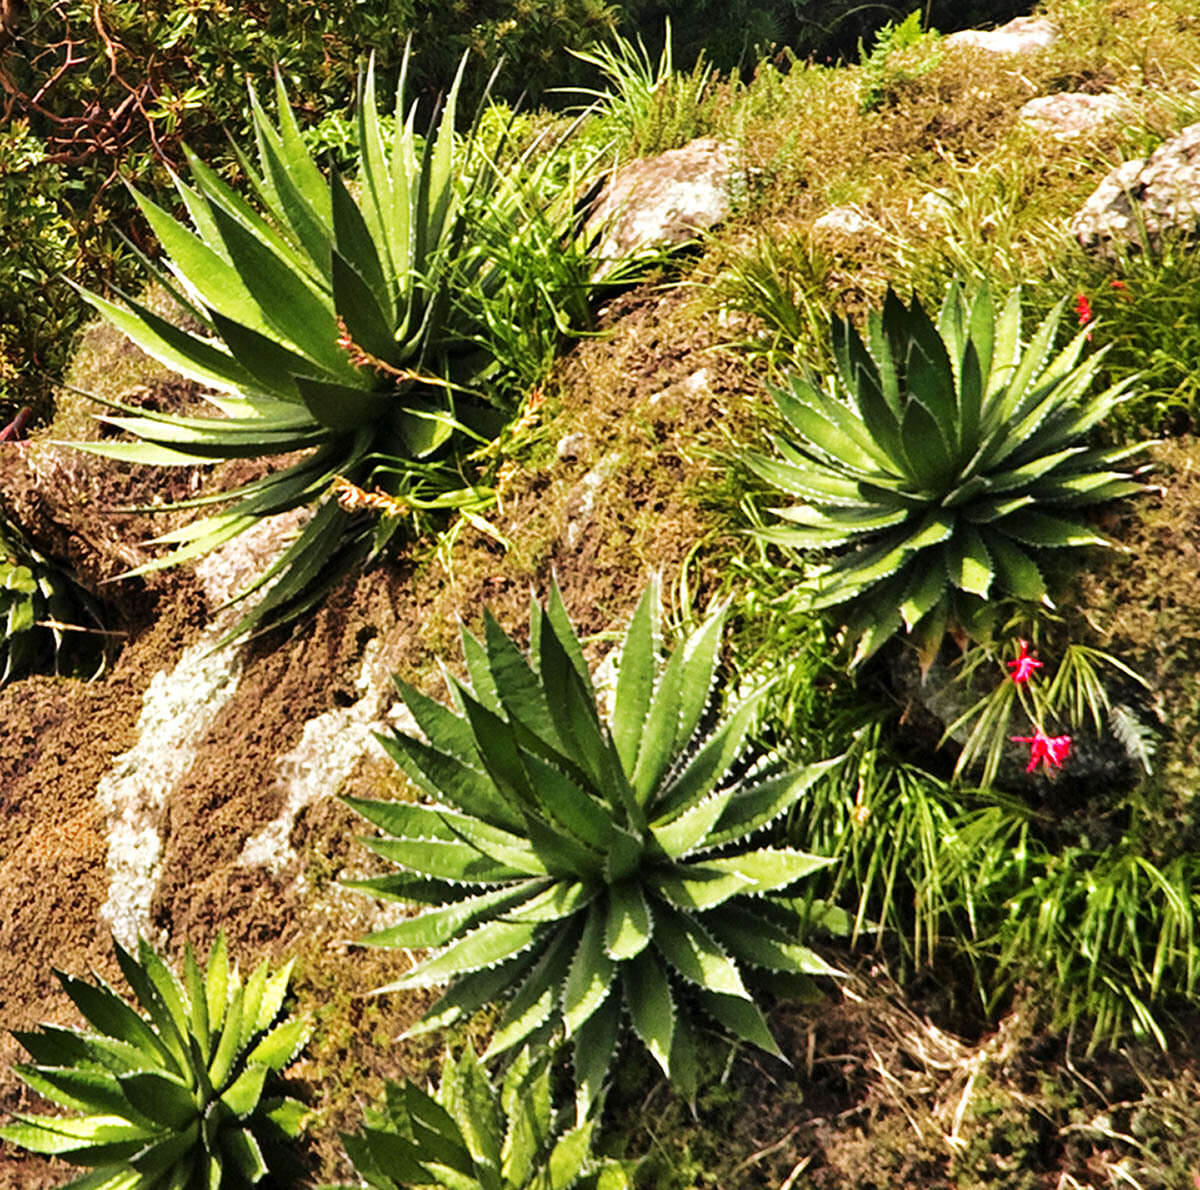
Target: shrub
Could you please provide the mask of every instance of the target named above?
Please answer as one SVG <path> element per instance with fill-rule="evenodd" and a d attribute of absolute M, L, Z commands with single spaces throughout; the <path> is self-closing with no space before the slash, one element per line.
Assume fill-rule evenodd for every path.
<path fill-rule="evenodd" d="M 591 1156 L 594 1115 L 569 1128 L 553 1108 L 550 1063 L 546 1057 L 534 1062 L 526 1050 L 510 1065 L 499 1085 L 492 1082 L 469 1045 L 458 1059 L 445 1058 L 436 1095 L 430 1095 L 411 1082 L 386 1084 L 384 1109 L 368 1115 L 368 1125 L 361 1134 L 342 1137 L 359 1176 L 374 1190 L 392 1190 L 411 1185 L 492 1190 L 621 1190 L 631 1185 L 623 1162 Z"/>
<path fill-rule="evenodd" d="M 6 247 L 0 271 L 0 418 L 5 403 L 32 404 L 41 419 L 88 309 L 61 279 L 61 273 L 89 287 L 134 282 L 138 262 L 119 237 L 137 213 L 120 180 L 127 179 L 160 202 L 171 202 L 170 170 L 182 170 L 185 144 L 225 177 L 238 169 L 226 135 L 243 144 L 254 128 L 244 89 L 247 77 L 262 84 L 276 67 L 302 100 L 297 117 L 315 152 L 329 148 L 344 157 L 347 127 L 335 115 L 351 109 L 360 65 L 373 52 L 387 80 L 394 80 L 410 38 L 416 47 L 410 72 L 414 91 L 430 96 L 446 91 L 466 50 L 482 68 L 464 84 L 472 107 L 496 64 L 507 61 L 510 97 L 580 80 L 582 67 L 564 51 L 588 46 L 615 30 L 616 16 L 605 0 L 501 0 L 482 7 L 476 0 L 337 0 L 300 9 L 271 4 L 210 0 L 181 7 L 172 0 L 122 0 L 97 7 L 89 0 L 28 0 L 13 7 L 0 32 L 0 80 L 4 87 L 8 125 L 0 136 L 0 226 Z"/>
<path fill-rule="evenodd" d="M 68 184 L 62 166 L 48 159 L 45 147 L 23 121 L 15 121 L 0 131 L 0 230 L 6 246 L 0 261 L 0 424 L 22 404 L 31 404 L 42 414 L 48 402 L 49 374 L 63 363 L 80 318 L 78 301 L 60 275 L 74 272 L 78 253 L 77 231 L 69 217 Z"/>
<path fill-rule="evenodd" d="M 1063 548 L 1107 543 L 1074 512 L 1078 507 L 1142 490 L 1130 474 L 1114 468 L 1138 448 L 1088 448 L 1084 436 L 1124 398 L 1128 378 L 1096 395 L 1088 392 L 1104 350 L 1080 362 L 1088 331 L 1084 327 L 1059 354 L 1049 361 L 1064 302 L 1054 308 L 1026 347 L 1020 340 L 1020 291 L 1013 291 L 997 318 L 986 286 L 968 304 L 958 286 L 952 284 L 935 325 L 916 298 L 907 307 L 890 291 L 881 312 L 869 316 L 866 345 L 848 320 L 834 320 L 832 337 L 838 370 L 827 392 L 809 378 L 792 376 L 788 387 L 772 390 L 789 432 L 774 439 L 780 459 L 752 455 L 749 465 L 767 482 L 804 502 L 775 511 L 786 524 L 759 530 L 766 539 L 795 548 L 841 550 L 808 579 L 815 608 L 843 608 L 848 641 L 857 642 L 856 663 L 872 654 L 903 625 L 927 660 L 937 651 L 948 624 L 976 635 L 984 631 L 1000 599 L 1049 604 L 1048 588 L 1036 559 Z"/>
<path fill-rule="evenodd" d="M 56 971 L 66 992 L 94 1032 L 48 1026 L 15 1035 L 34 1061 L 15 1070 L 39 1094 L 80 1114 L 64 1117 L 16 1113 L 15 1122 L 0 1128 L 0 1137 L 29 1150 L 94 1168 L 71 1186 L 149 1190 L 153 1187 L 224 1187 L 258 1183 L 268 1172 L 266 1158 L 273 1143 L 298 1134 L 305 1108 L 292 1098 L 262 1099 L 268 1077 L 288 1065 L 308 1039 L 309 1023 L 293 1016 L 278 1023 L 292 964 L 271 975 L 264 960 L 244 984 L 229 966 L 224 935 L 217 936 L 203 972 L 188 947 L 182 985 L 144 940 L 139 942 L 137 959 L 114 942 L 117 961 L 145 1016 L 100 980 L 93 984 Z"/>
<path fill-rule="evenodd" d="M 242 165 L 266 211 L 266 219 L 198 159 L 191 159 L 196 186 L 177 185 L 196 231 L 188 230 L 140 194 L 139 205 L 167 251 L 179 304 L 203 329 L 195 334 L 172 325 L 130 298 L 123 307 L 91 294 L 89 300 L 151 355 L 219 392 L 211 400 L 225 417 L 190 419 L 120 407 L 109 420 L 142 441 L 81 444 L 81 449 L 136 462 L 170 465 L 306 451 L 299 461 L 235 490 L 213 492 L 195 503 L 235 500 L 233 507 L 158 539 L 183 548 L 149 565 L 148 570 L 196 557 L 269 515 L 300 506 L 319 506 L 294 543 L 244 594 L 279 576 L 267 595 L 233 630 L 234 635 L 301 615 L 350 567 L 382 544 L 395 519 L 378 535 L 327 495 L 336 480 L 382 489 L 410 509 L 431 510 L 478 502 L 479 494 L 464 479 L 466 449 L 496 436 L 507 412 L 495 395 L 502 382 L 504 339 L 488 336 L 495 308 L 529 307 L 529 293 L 515 294 L 506 267 L 521 244 L 558 259 L 575 251 L 561 242 L 573 216 L 568 205 L 528 210 L 528 190 L 539 181 L 500 174 L 454 137 L 457 83 L 427 138 L 416 136 L 415 107 L 404 113 L 402 79 L 391 134 L 386 136 L 376 112 L 373 71 L 368 70 L 359 105 L 357 195 L 334 170 L 326 182 L 304 143 L 281 81 L 277 85 L 280 126 L 272 126 L 251 92 L 259 161 Z M 535 295 L 550 312 L 541 329 L 555 341 L 579 310 L 579 269 L 567 275 L 566 292 L 544 283 Z"/>
<path fill-rule="evenodd" d="M 485 1058 L 503 1054 L 541 1030 L 561 1029 L 572 1042 L 581 1102 L 593 1101 L 609 1068 L 625 1015 L 658 1064 L 686 1094 L 694 1088 L 696 1039 L 690 1008 L 695 1005 L 733 1033 L 773 1053 L 778 1049 L 743 977 L 743 969 L 760 968 L 809 985 L 808 975 L 832 971 L 798 940 L 806 911 L 786 890 L 826 859 L 751 839 L 793 806 L 826 765 L 794 769 L 748 758 L 743 749 L 763 692 L 740 696 L 719 722 L 709 713 L 724 615 L 716 612 L 681 643 L 658 673 L 657 590 L 653 584 L 640 601 L 622 645 L 610 723 L 603 723 L 577 637 L 555 590 L 546 612 L 534 605 L 529 659 L 489 616 L 483 642 L 463 634 L 471 687 L 451 679 L 452 711 L 399 682 L 400 693 L 428 742 L 398 732 L 384 747 L 429 800 L 420 804 L 351 799 L 349 804 L 383 831 L 367 845 L 403 871 L 356 884 L 365 891 L 429 906 L 419 915 L 368 937 L 371 946 L 435 948 L 435 952 L 386 990 L 451 984 L 425 1020 L 442 1025 L 499 997 L 509 998 Z"/>

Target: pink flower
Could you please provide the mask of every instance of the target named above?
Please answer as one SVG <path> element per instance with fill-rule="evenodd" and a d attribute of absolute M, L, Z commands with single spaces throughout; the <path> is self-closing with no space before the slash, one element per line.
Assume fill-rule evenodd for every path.
<path fill-rule="evenodd" d="M 1060 768 L 1063 761 L 1067 757 L 1071 743 L 1071 737 L 1067 735 L 1052 737 L 1048 736 L 1038 727 L 1032 737 L 1010 737 L 1011 742 L 1027 743 L 1031 745 L 1030 760 L 1025 771 L 1030 772 L 1035 770 L 1040 761 L 1046 768 L 1053 767 Z"/>
<path fill-rule="evenodd" d="M 1007 667 L 1013 671 L 1011 676 L 1014 683 L 1019 684 L 1028 681 L 1036 669 L 1043 667 L 1043 663 L 1028 654 L 1028 642 L 1024 639 L 1018 639 L 1020 651 L 1016 659 L 1007 663 Z"/>

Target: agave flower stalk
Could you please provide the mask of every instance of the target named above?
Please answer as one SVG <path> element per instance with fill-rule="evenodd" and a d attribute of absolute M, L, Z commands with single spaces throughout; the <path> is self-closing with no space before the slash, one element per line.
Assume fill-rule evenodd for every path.
<path fill-rule="evenodd" d="M 1119 464 L 1140 447 L 1089 448 L 1086 435 L 1126 396 L 1132 378 L 1093 395 L 1089 390 L 1105 350 L 1079 360 L 1088 334 L 1083 329 L 1052 359 L 1051 354 L 1065 302 L 1054 307 L 1026 347 L 1021 340 L 1020 293 L 1011 293 L 998 317 L 986 285 L 971 302 L 952 284 L 935 324 L 915 297 L 907 307 L 893 292 L 868 320 L 866 343 L 847 320 L 834 320 L 833 335 L 837 373 L 827 391 L 809 378 L 792 376 L 787 387 L 772 391 L 787 427 L 775 440 L 778 458 L 753 455 L 749 464 L 766 481 L 799 500 L 775 511 L 784 523 L 760 531 L 765 538 L 794 548 L 830 550 L 830 560 L 809 583 L 815 608 L 837 608 L 861 662 L 903 626 L 927 660 L 935 653 L 949 624 L 977 632 L 993 604 L 1004 598 L 1049 605 L 1050 598 L 1040 561 L 1052 550 L 1111 543 L 1078 516 L 1079 507 L 1144 490 Z"/>
<path fill-rule="evenodd" d="M 229 965 L 224 935 L 217 936 L 203 972 L 188 947 L 182 984 L 143 940 L 136 958 L 114 942 L 117 961 L 143 1012 L 139 1012 L 102 981 L 91 983 L 57 972 L 64 989 L 91 1027 L 91 1032 L 48 1026 L 15 1035 L 34 1061 L 15 1067 L 19 1076 L 39 1094 L 80 1114 L 64 1116 L 17 1113 L 0 1131 L 0 1137 L 29 1150 L 94 1169 L 69 1185 L 84 1190 L 207 1190 L 259 1183 L 267 1174 L 268 1143 L 297 1135 L 307 1110 L 294 1099 L 262 1097 L 268 1077 L 287 1066 L 309 1038 L 309 1022 L 295 1016 L 279 1021 L 292 964 L 272 974 L 264 960 L 244 983 Z"/>
<path fill-rule="evenodd" d="M 510 1064 L 499 1084 L 492 1081 L 469 1046 L 457 1059 L 449 1057 L 443 1062 L 438 1090 L 432 1095 L 410 1082 L 386 1084 L 384 1109 L 368 1115 L 368 1125 L 360 1134 L 342 1136 L 359 1176 L 374 1190 L 395 1190 L 416 1184 L 471 1188 L 475 1190 L 625 1190 L 632 1185 L 624 1162 L 593 1156 L 590 1149 L 596 1114 L 571 1127 L 553 1107 L 549 1054 L 534 1060 L 526 1049 Z"/>
<path fill-rule="evenodd" d="M 752 971 L 811 986 L 810 975 L 834 972 L 800 941 L 807 910 L 790 892 L 794 884 L 829 860 L 769 841 L 763 830 L 788 811 L 828 765 L 794 768 L 749 759 L 745 747 L 763 692 L 742 696 L 719 718 L 711 704 L 724 616 L 718 610 L 659 664 L 657 584 L 652 584 L 638 605 L 621 648 L 612 718 L 603 721 L 580 644 L 556 589 L 545 611 L 534 604 L 528 658 L 489 615 L 482 641 L 463 633 L 470 685 L 448 678 L 453 707 L 442 706 L 402 682 L 397 684 L 425 739 L 396 732 L 383 746 L 422 793 L 421 803 L 347 800 L 381 831 L 366 844 L 402 871 L 355 884 L 366 892 L 425 905 L 421 914 L 366 938 L 368 945 L 430 949 L 433 953 L 385 990 L 450 985 L 425 1018 L 429 1027 L 445 1024 L 493 1000 L 506 1002 L 486 1058 L 556 1030 L 572 1041 L 581 1111 L 596 1099 L 626 1021 L 662 1068 L 686 1094 L 694 1088 L 697 1039 L 692 1006 L 734 1034 L 774 1054 L 779 1051 L 746 980 Z"/>

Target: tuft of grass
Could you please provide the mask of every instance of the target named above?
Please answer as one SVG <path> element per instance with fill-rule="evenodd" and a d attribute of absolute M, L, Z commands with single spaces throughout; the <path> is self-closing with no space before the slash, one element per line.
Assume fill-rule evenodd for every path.
<path fill-rule="evenodd" d="M 602 90 L 579 88 L 573 92 L 592 99 L 602 128 L 612 128 L 618 135 L 621 154 L 635 157 L 652 155 L 676 148 L 714 130 L 719 109 L 728 104 L 737 91 L 736 79 L 723 86 L 702 52 L 690 71 L 679 71 L 674 66 L 670 20 L 666 19 L 664 48 L 655 64 L 640 35 L 632 42 L 618 34 L 613 42 L 595 49 L 570 51 L 576 58 L 599 70 L 608 85 Z"/>
<path fill-rule="evenodd" d="M 785 232 L 775 235 L 761 231 L 746 245 L 716 243 L 711 276 L 700 279 L 708 302 L 716 309 L 748 316 L 750 323 L 746 333 L 729 344 L 751 360 L 764 359 L 773 372 L 785 363 L 792 368 L 799 362 L 813 370 L 824 371 L 833 367 L 828 345 L 828 330 L 832 301 L 830 290 L 832 260 L 809 232 Z"/>
<path fill-rule="evenodd" d="M 1156 249 L 1124 253 L 1113 266 L 1088 260 L 1081 263 L 1078 276 L 1078 292 L 1087 298 L 1096 324 L 1093 333 L 1097 345 L 1111 345 L 1103 370 L 1109 376 L 1139 375 L 1139 393 L 1109 421 L 1112 433 L 1127 438 L 1194 431 L 1200 421 L 1200 261 L 1193 244 L 1179 236 L 1171 236 Z"/>

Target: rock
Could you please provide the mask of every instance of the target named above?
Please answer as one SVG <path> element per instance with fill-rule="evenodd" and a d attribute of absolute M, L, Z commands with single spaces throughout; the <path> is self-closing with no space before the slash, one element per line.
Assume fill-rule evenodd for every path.
<path fill-rule="evenodd" d="M 1059 139 L 1071 140 L 1087 136 L 1128 111 L 1130 103 L 1121 96 L 1112 94 L 1060 93 L 1029 100 L 1020 110 L 1019 117 L 1022 122 Z"/>
<path fill-rule="evenodd" d="M 910 205 L 910 211 L 921 225 L 928 228 L 946 224 L 954 213 L 956 206 L 954 199 L 949 191 L 938 189 L 927 192 Z"/>
<path fill-rule="evenodd" d="M 587 442 L 586 435 L 578 431 L 565 434 L 558 442 L 556 446 L 556 458 L 560 461 L 569 461 L 579 458 Z"/>
<path fill-rule="evenodd" d="M 1058 32 L 1054 25 L 1042 18 L 1032 17 L 1017 17 L 997 29 L 989 30 L 965 30 L 948 35 L 945 39 L 945 44 L 966 46 L 990 53 L 1010 55 L 1033 52 L 1051 45 L 1057 38 Z"/>
<path fill-rule="evenodd" d="M 564 532 L 564 539 L 568 550 L 578 549 L 596 506 L 598 494 L 618 466 L 618 458 L 610 455 L 603 458 L 583 476 L 568 500 L 567 508 L 569 519 Z"/>
<path fill-rule="evenodd" d="M 709 229 L 727 217 L 731 208 L 730 192 L 736 175 L 730 148 L 711 138 L 698 138 L 682 148 L 632 162 L 618 170 L 600 193 L 586 223 L 589 234 L 599 236 L 597 255 L 610 260 L 656 247 L 674 247 L 693 239 L 697 231 Z"/>
<path fill-rule="evenodd" d="M 821 233 L 846 236 L 852 236 L 871 232 L 877 229 L 877 224 L 854 205 L 833 207 L 817 218 L 812 225 L 812 230 L 817 233 Z"/>
<path fill-rule="evenodd" d="M 1195 123 L 1161 146 L 1147 159 L 1134 159 L 1115 168 L 1073 217 L 1069 228 L 1081 246 L 1101 256 L 1111 257 L 1122 250 L 1140 248 L 1143 234 L 1151 247 L 1157 247 L 1165 231 L 1194 232 L 1200 222 L 1200 123 Z"/>
<path fill-rule="evenodd" d="M 700 368 L 689 376 L 654 393 L 648 399 L 647 404 L 653 406 L 679 398 L 695 398 L 710 392 L 712 378 L 708 368 Z"/>

